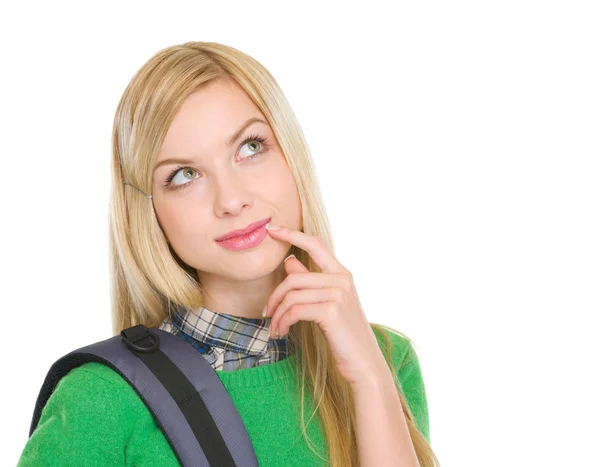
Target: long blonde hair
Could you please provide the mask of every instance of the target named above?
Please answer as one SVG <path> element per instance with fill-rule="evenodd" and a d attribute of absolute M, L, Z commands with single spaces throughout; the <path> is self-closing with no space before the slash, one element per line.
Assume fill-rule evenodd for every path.
<path fill-rule="evenodd" d="M 191 309 L 204 306 L 204 291 L 193 268 L 184 263 L 171 248 L 157 219 L 151 201 L 123 182 L 128 182 L 147 193 L 151 193 L 154 160 L 176 112 L 186 97 L 204 84 L 217 79 L 233 79 L 243 88 L 267 119 L 283 152 L 296 183 L 302 206 L 303 230 L 308 235 L 316 236 L 335 254 L 328 219 L 317 181 L 310 153 L 299 124 L 288 102 L 272 75 L 256 60 L 235 48 L 212 42 L 188 42 L 160 50 L 138 70 L 124 91 L 115 114 L 112 137 L 112 168 L 113 182 L 109 211 L 110 278 L 113 333 L 117 336 L 123 329 L 139 324 L 156 328 L 173 311 L 175 303 Z M 316 404 L 311 417 L 318 413 L 327 440 L 329 464 L 334 467 L 351 467 L 359 465 L 356 437 L 356 423 L 352 391 L 349 385 L 338 373 L 328 344 L 317 324 L 301 320 L 290 329 L 288 336 L 294 349 L 298 349 L 298 383 L 302 389 L 299 399 L 305 439 L 313 451 L 312 444 L 306 432 L 304 399 L 305 391 L 311 391 Z M 435 466 L 440 465 L 427 441 L 415 426 L 413 416 L 399 387 L 398 393 L 421 466 Z M 322 272 L 305 251 L 293 246 L 291 252 L 312 272 Z M 389 339 L 381 325 L 371 324 L 385 339 L 385 358 L 394 374 Z"/>

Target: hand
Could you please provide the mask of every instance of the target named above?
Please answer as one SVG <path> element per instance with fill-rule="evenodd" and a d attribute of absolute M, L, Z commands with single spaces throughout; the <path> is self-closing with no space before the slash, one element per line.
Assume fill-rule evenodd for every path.
<path fill-rule="evenodd" d="M 301 320 L 313 321 L 318 324 L 329 344 L 341 376 L 353 386 L 360 383 L 378 378 L 382 371 L 390 372 L 371 327 L 360 304 L 351 273 L 339 263 L 318 237 L 309 235 L 299 231 L 282 226 L 277 230 L 266 229 L 274 239 L 292 244 L 306 251 L 321 269 L 321 273 L 311 272 L 294 255 L 285 261 L 284 266 L 287 276 L 276 288 L 267 301 L 266 317 L 272 317 L 271 325 L 269 329 L 270 334 L 273 338 L 277 329 L 280 337 L 286 336 L 291 326 Z"/>

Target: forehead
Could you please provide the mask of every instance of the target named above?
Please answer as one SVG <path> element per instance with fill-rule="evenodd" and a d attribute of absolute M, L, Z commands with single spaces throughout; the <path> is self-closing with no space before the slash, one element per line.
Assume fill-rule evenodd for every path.
<path fill-rule="evenodd" d="M 266 120 L 258 108 L 237 82 L 230 80 L 210 82 L 188 96 L 183 103 L 174 118 L 168 130 L 158 155 L 157 161 L 172 157 L 183 156 L 192 157 L 222 148 L 227 148 L 227 143 L 235 131 L 250 117 L 258 117 Z M 255 126 L 263 130 L 267 127 L 263 124 L 255 123 L 251 128 Z"/>

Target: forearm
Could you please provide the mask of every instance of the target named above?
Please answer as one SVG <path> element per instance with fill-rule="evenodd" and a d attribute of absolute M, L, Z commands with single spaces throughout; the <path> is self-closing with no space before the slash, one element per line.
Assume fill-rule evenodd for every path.
<path fill-rule="evenodd" d="M 357 423 L 357 440 L 361 467 L 420 467 L 418 459 L 409 432 L 407 423 L 392 375 L 389 369 L 385 369 L 353 386 L 353 390 Z"/>

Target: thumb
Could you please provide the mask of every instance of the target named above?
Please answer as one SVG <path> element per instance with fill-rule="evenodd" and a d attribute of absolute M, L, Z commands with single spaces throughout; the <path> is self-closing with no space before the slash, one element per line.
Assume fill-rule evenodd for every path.
<path fill-rule="evenodd" d="M 294 256 L 296 255 L 289 255 L 284 261 L 284 267 L 287 274 L 303 272 L 309 272 L 309 270 L 305 267 L 303 263 Z"/>

